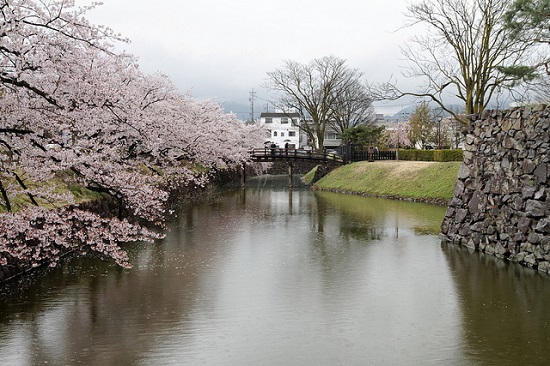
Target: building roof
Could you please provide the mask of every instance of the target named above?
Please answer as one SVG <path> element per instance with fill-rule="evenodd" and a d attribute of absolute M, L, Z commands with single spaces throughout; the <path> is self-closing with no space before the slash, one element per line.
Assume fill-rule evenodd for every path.
<path fill-rule="evenodd" d="M 273 118 L 282 117 L 297 118 L 301 117 L 299 113 L 291 113 L 271 112 L 263 112 L 262 114 L 261 112 L 260 118 L 269 118 L 269 117 Z"/>

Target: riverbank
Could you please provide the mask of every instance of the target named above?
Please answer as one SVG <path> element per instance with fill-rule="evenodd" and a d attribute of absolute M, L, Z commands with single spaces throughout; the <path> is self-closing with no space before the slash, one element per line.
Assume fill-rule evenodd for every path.
<path fill-rule="evenodd" d="M 443 205 L 447 205 L 453 194 L 454 186 L 457 179 L 460 162 L 430 162 L 408 161 L 379 161 L 375 162 L 358 162 L 343 166 L 333 170 L 312 185 L 312 189 L 344 193 L 425 202 Z M 313 170 L 303 178 L 306 183 L 311 184 L 315 173 Z"/>
<path fill-rule="evenodd" d="M 203 186 L 175 185 L 167 186 L 166 190 L 169 195 L 165 207 L 166 212 L 174 212 L 180 210 L 185 205 L 190 205 L 202 201 L 216 199 L 222 186 L 230 181 L 238 181 L 238 173 L 229 170 L 217 172 L 209 183 Z M 52 183 L 59 192 L 72 192 L 75 197 L 75 202 L 66 207 L 77 207 L 85 211 L 105 216 L 116 217 L 120 209 L 119 203 L 111 197 L 104 193 L 96 193 L 76 184 L 70 183 L 66 184 L 60 181 Z M 27 281 L 27 277 L 33 274 L 39 276 L 52 270 L 48 261 L 44 261 L 38 265 L 33 266 L 29 261 L 14 261 L 4 265 L 0 265 L 0 290 L 10 282 L 15 281 L 15 287 L 21 286 Z M 80 253 L 72 248 L 60 248 L 60 262 L 65 262 L 66 258 L 80 257 Z M 28 204 L 23 196 L 18 202 L 17 210 Z M 137 223 L 139 218 L 132 216 L 128 216 L 126 210 L 123 217 Z M 88 252 L 87 256 L 102 257 L 98 253 Z M 141 221 L 143 225 L 148 226 L 147 222 Z M 47 208 L 57 209 L 53 206 Z"/>

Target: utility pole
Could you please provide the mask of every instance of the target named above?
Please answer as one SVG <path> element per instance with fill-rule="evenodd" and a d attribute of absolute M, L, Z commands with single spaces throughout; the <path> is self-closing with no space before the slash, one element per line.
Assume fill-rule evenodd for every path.
<path fill-rule="evenodd" d="M 438 117 L 438 148 L 440 151 L 441 147 L 441 126 L 442 118 L 440 117 Z"/>
<path fill-rule="evenodd" d="M 252 91 L 251 90 L 249 100 L 250 102 L 251 110 L 251 114 L 250 119 L 253 124 L 254 122 L 254 102 L 256 97 L 256 93 L 253 88 Z"/>

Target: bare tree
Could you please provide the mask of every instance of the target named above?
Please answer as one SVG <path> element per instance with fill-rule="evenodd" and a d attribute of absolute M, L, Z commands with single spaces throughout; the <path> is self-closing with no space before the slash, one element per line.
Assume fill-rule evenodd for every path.
<path fill-rule="evenodd" d="M 280 94 L 279 106 L 284 110 L 294 110 L 298 112 L 306 123 L 301 123 L 300 128 L 313 143 L 315 149 L 322 149 L 326 129 L 330 122 L 335 119 L 338 109 L 342 102 L 342 98 L 351 88 L 356 86 L 362 76 L 358 70 L 349 68 L 346 64 L 346 60 L 331 56 L 327 56 L 322 58 L 314 60 L 307 64 L 301 64 L 294 61 L 286 60 L 282 68 L 267 73 L 268 77 L 265 87 Z"/>
<path fill-rule="evenodd" d="M 346 89 L 341 91 L 335 97 L 335 105 L 333 108 L 333 116 L 330 122 L 334 131 L 341 134 L 348 129 L 373 122 L 375 115 L 372 105 L 372 101 L 368 93 L 366 85 L 358 79 L 361 74 L 357 73 L 357 77 Z"/>
<path fill-rule="evenodd" d="M 418 92 L 407 92 L 400 90 L 392 81 L 378 86 L 377 98 L 396 99 L 406 95 L 421 97 L 433 101 L 456 118 L 460 117 L 445 106 L 444 99 L 454 95 L 464 102 L 466 114 L 479 113 L 485 109 L 490 101 L 501 90 L 513 87 L 526 78 L 533 77 L 532 69 L 518 66 L 529 64 L 528 59 L 535 44 L 533 41 L 522 41 L 524 32 L 511 33 L 504 23 L 505 14 L 513 0 L 424 0 L 409 6 L 407 15 L 410 20 L 408 26 L 421 25 L 428 27 L 422 36 L 414 37 L 409 44 L 402 48 L 402 52 L 409 64 L 408 70 L 404 76 L 422 79 L 425 83 Z"/>

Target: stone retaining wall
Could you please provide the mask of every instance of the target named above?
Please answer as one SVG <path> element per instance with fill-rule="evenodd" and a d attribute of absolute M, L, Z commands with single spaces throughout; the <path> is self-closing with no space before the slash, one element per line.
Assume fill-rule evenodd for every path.
<path fill-rule="evenodd" d="M 480 118 L 472 119 L 468 127 L 463 163 L 460 169 L 454 193 L 442 225 L 442 237 L 444 241 L 465 245 L 495 256 L 511 260 L 546 273 L 550 273 L 550 191 L 549 187 L 550 175 L 550 106 L 542 105 L 535 107 L 523 107 L 505 111 L 486 111 Z"/>

